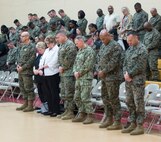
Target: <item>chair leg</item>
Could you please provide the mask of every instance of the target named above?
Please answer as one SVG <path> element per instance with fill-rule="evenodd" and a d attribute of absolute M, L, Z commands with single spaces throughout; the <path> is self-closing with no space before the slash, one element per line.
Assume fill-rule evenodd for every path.
<path fill-rule="evenodd" d="M 20 98 L 21 94 L 20 92 L 17 98 L 17 100 Z"/>
<path fill-rule="evenodd" d="M 154 116 L 151 122 L 150 123 L 148 128 L 147 129 L 146 133 L 148 133 L 148 135 L 151 131 L 154 125 L 157 115 L 154 115 Z"/>
<path fill-rule="evenodd" d="M 0 99 L 0 102 L 2 100 L 6 93 L 8 89 L 8 87 L 4 92 Z"/>

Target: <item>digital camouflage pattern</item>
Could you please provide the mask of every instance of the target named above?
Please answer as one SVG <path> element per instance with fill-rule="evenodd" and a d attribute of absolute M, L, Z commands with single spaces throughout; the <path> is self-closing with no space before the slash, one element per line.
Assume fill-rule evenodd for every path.
<path fill-rule="evenodd" d="M 79 49 L 79 50 L 76 57 L 74 65 L 73 72 L 79 72 L 81 75 L 81 77 L 76 80 L 75 89 L 74 100 L 78 108 L 78 112 L 84 112 L 89 114 L 93 112 L 93 110 L 92 106 L 90 93 L 91 91 L 93 75 L 93 70 L 95 62 L 95 54 L 94 50 L 90 47 L 88 46 L 82 49 Z"/>
<path fill-rule="evenodd" d="M 158 68 L 158 51 L 160 40 L 160 34 L 157 30 L 153 28 L 152 31 L 148 32 L 147 31 L 144 37 L 143 43 L 148 51 L 147 67 L 147 74 L 146 74 L 148 81 L 150 78 L 151 75 L 151 80 L 158 80 L 159 75 Z"/>
<path fill-rule="evenodd" d="M 147 50 L 143 44 L 139 43 L 137 46 L 131 47 L 126 51 L 124 63 L 123 68 L 124 75 L 127 71 L 128 73 L 132 79 L 132 81 L 131 82 L 127 82 L 125 83 L 126 89 L 126 103 L 128 107 L 130 114 L 130 121 L 135 123 L 136 122 L 140 125 L 142 125 L 143 124 L 145 111 L 144 104 L 144 91 L 146 75 L 146 69 L 147 59 L 148 55 Z"/>

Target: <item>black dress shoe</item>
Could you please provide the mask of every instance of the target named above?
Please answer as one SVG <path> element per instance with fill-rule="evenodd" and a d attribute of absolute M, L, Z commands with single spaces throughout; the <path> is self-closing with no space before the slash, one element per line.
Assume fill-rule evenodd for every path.
<path fill-rule="evenodd" d="M 50 115 L 54 113 L 51 112 L 45 112 L 41 114 L 45 115 Z"/>
<path fill-rule="evenodd" d="M 53 113 L 49 116 L 51 117 L 55 117 L 59 114 L 56 113 Z"/>
<path fill-rule="evenodd" d="M 49 116 L 51 117 L 55 117 L 61 113 L 53 113 Z"/>

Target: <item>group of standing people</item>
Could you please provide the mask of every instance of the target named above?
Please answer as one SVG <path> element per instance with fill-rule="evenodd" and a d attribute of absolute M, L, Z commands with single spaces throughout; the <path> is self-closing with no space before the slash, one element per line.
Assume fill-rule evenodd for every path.
<path fill-rule="evenodd" d="M 118 130 L 122 129 L 121 118 L 121 107 L 119 99 L 119 87 L 122 82 L 125 81 L 126 91 L 126 102 L 129 110 L 130 120 L 130 126 L 122 130 L 122 133 L 129 133 L 132 135 L 144 134 L 143 126 L 145 109 L 144 111 L 144 87 L 146 78 L 154 80 L 158 79 L 157 63 L 158 55 L 158 50 L 160 46 L 161 37 L 160 36 L 160 26 L 161 18 L 158 14 L 155 8 L 151 9 L 152 17 L 148 23 L 148 15 L 142 8 L 140 3 L 136 3 L 134 6 L 136 12 L 133 17 L 126 6 L 121 9 L 124 15 L 121 21 L 118 15 L 114 13 L 114 9 L 111 5 L 107 8 L 109 13 L 105 16 L 100 8 L 97 11 L 98 17 L 95 24 L 89 24 L 90 35 L 86 35 L 86 29 L 88 21 L 85 18 L 85 13 L 82 9 L 78 13 L 78 21 L 70 20 L 63 10 L 59 10 L 59 13 L 62 19 L 57 16 L 55 10 L 51 10 L 47 13 L 51 17 L 49 25 L 43 16 L 40 18 L 41 22 L 40 24 L 35 14 L 34 22 L 29 13 L 29 20 L 30 20 L 26 27 L 21 27 L 19 50 L 16 60 L 16 69 L 19 74 L 19 82 L 20 90 L 23 95 L 24 100 L 24 104 L 16 109 L 26 112 L 33 111 L 34 91 L 34 87 L 32 77 L 34 73 L 39 95 L 42 103 L 46 110 L 41 112 L 45 115 L 48 115 L 66 120 L 72 119 L 72 122 L 83 122 L 83 124 L 90 124 L 94 122 L 93 111 L 91 100 L 92 79 L 95 75 L 102 82 L 101 91 L 101 95 L 104 106 L 104 112 L 105 116 L 102 120 L 99 128 L 106 128 L 109 130 Z M 61 115 L 60 106 L 60 99 L 64 102 L 65 111 Z M 121 46 L 118 41 L 121 36 L 125 50 Z M 21 25 L 17 19 L 15 21 L 18 31 Z M 79 109 L 76 115 L 74 114 L 75 106 Z M 33 43 L 34 39 L 37 43 Z M 12 49 L 13 45 L 9 45 Z M 15 53 L 14 51 L 10 53 Z M 9 61 L 7 63 L 9 66 Z"/>

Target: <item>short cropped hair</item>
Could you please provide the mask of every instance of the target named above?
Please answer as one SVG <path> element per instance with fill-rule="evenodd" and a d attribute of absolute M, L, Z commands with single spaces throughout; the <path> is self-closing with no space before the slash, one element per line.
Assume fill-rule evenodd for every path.
<path fill-rule="evenodd" d="M 19 20 L 17 19 L 15 19 L 14 22 L 15 23 L 19 22 Z"/>
<path fill-rule="evenodd" d="M 78 35 L 77 37 L 76 35 L 75 41 L 77 39 L 78 40 L 82 40 L 84 42 L 87 40 L 83 37 L 85 36 Z"/>
<path fill-rule="evenodd" d="M 64 11 L 65 10 L 61 9 L 57 12 L 60 13 L 64 13 Z"/>

